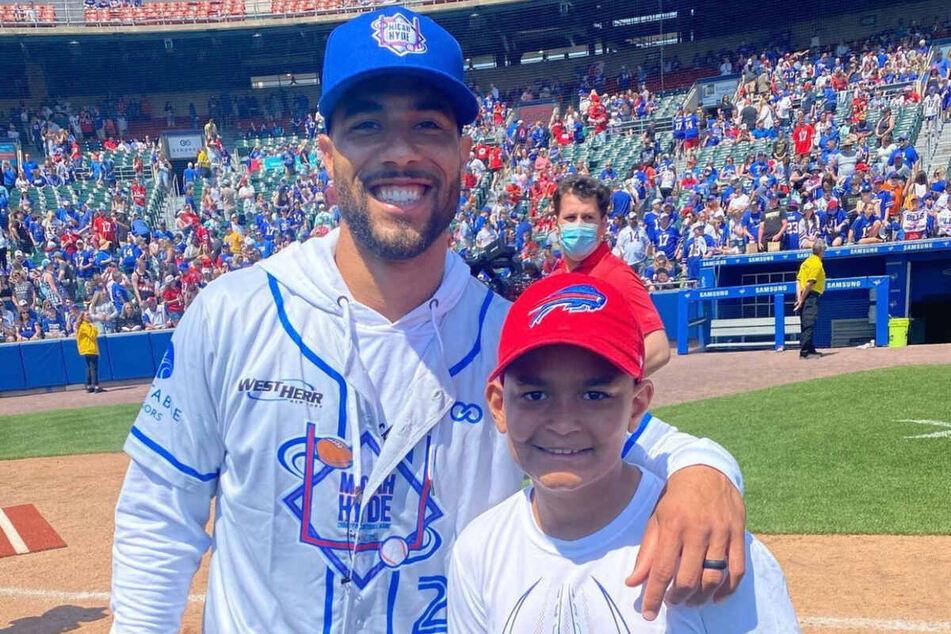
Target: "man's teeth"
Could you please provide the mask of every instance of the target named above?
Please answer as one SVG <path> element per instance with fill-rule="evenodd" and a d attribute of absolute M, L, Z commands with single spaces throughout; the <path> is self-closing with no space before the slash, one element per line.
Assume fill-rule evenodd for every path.
<path fill-rule="evenodd" d="M 387 203 L 409 203 L 417 201 L 423 196 L 425 188 L 422 186 L 384 186 L 377 189 L 376 197 L 380 200 Z"/>
<path fill-rule="evenodd" d="M 570 449 L 542 448 L 546 452 L 558 455 L 572 455 L 581 453 L 586 450 L 583 449 L 574 450 Z"/>

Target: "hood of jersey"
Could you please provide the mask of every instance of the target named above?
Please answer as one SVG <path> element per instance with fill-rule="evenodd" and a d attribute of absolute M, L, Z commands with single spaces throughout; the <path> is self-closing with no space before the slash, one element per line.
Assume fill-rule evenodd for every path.
<path fill-rule="evenodd" d="M 356 302 L 342 278 L 334 260 L 335 249 L 339 238 L 339 229 L 335 229 L 324 237 L 290 245 L 279 253 L 260 262 L 261 267 L 276 278 L 291 292 L 318 309 L 334 315 L 343 316 L 341 297 L 352 303 Z M 437 321 L 457 304 L 464 292 L 470 276 L 468 267 L 455 252 L 447 250 L 443 278 L 432 299 L 406 314 L 397 323 L 404 327 L 418 325 L 431 328 L 434 313 Z M 368 310 L 361 312 L 361 323 L 375 316 L 378 323 L 369 325 L 383 325 L 391 323 L 382 316 Z M 313 275 L 301 275 L 301 271 L 312 271 Z"/>

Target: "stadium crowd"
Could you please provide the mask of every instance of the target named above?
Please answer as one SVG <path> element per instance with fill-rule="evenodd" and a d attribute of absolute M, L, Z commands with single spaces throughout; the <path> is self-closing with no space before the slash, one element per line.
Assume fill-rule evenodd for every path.
<path fill-rule="evenodd" d="M 451 227 L 451 246 L 471 262 L 499 247 L 511 254 L 508 274 L 545 275 L 557 267 L 560 252 L 551 195 L 566 174 L 589 173 L 590 163 L 566 158 L 573 147 L 603 147 L 613 137 L 636 133 L 641 149 L 620 172 L 607 160 L 591 173 L 611 189 L 607 237 L 613 248 L 654 289 L 685 285 L 696 279 L 701 259 L 711 255 L 808 248 L 820 238 L 832 246 L 951 236 L 947 172 L 941 165 L 927 175 L 908 134 L 893 135 L 898 114 L 910 108 L 923 114 L 925 126 L 951 113 L 951 59 L 941 59 L 924 68 L 925 33 L 907 32 L 827 51 L 742 53 L 724 60 L 722 72 L 743 69 L 738 92 L 715 108 L 676 112 L 670 137 L 658 131 L 653 116 L 660 98 L 623 68 L 617 76 L 579 81 L 578 101 L 555 108 L 548 122 L 518 120 L 517 107 L 529 89 L 515 90 L 520 99 L 507 102 L 494 86 L 483 92 L 481 117 L 465 131 L 473 137 L 473 150 L 464 172 L 458 214 Z M 84 309 L 103 334 L 173 327 L 201 288 L 228 271 L 249 266 L 293 242 L 325 235 L 340 222 L 334 186 L 320 160 L 315 141 L 324 124 L 304 97 L 266 103 L 256 111 L 264 132 L 247 116 L 251 103 L 216 100 L 214 114 L 230 122 L 245 145 L 232 156 L 224 146 L 213 116 L 204 127 L 207 147 L 181 174 L 182 198 L 172 226 L 148 216 L 144 203 L 146 181 L 165 191 L 172 186 L 171 166 L 154 140 L 128 141 L 122 120 L 150 112 L 143 102 L 120 100 L 75 108 L 65 101 L 31 111 L 22 106 L 10 112 L 10 130 L 44 158 L 35 160 L 27 152 L 19 169 L 4 162 L 0 190 L 0 296 L 3 342 L 71 336 Z M 109 206 L 63 198 L 43 214 L 33 206 L 30 191 L 91 181 L 106 189 Z M 752 148 L 757 141 L 761 150 L 717 163 L 699 158 L 708 147 Z M 128 151 L 139 159 L 126 179 L 116 172 L 113 156 Z M 926 72 L 926 95 L 892 85 L 919 79 Z"/>

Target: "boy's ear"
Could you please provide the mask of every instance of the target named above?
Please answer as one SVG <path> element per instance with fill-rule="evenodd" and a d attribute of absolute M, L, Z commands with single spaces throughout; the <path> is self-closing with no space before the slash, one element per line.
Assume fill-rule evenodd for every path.
<path fill-rule="evenodd" d="M 633 433 L 637 428 L 643 416 L 649 408 L 652 398 L 654 390 L 652 382 L 648 379 L 645 379 L 634 386 L 634 393 L 632 399 L 632 411 L 631 418 L 628 425 L 628 432 Z"/>
<path fill-rule="evenodd" d="M 487 384 L 485 391 L 486 402 L 490 413 L 499 432 L 504 434 L 507 432 L 507 428 L 503 404 L 503 386 L 500 379 L 495 379 Z"/>

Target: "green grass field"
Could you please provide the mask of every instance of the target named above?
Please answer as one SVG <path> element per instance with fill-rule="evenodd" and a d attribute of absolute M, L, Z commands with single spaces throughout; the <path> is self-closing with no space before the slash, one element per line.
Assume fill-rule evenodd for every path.
<path fill-rule="evenodd" d="M 905 437 L 939 433 L 951 429 L 899 420 L 912 419 L 951 421 L 951 366 L 913 366 L 854 373 L 657 409 L 654 413 L 682 430 L 719 441 L 737 457 L 745 476 L 750 530 L 762 533 L 806 533 L 951 534 L 951 436 L 909 439 Z M 0 417 L 0 459 L 119 451 L 139 405 L 122 405 Z"/>

